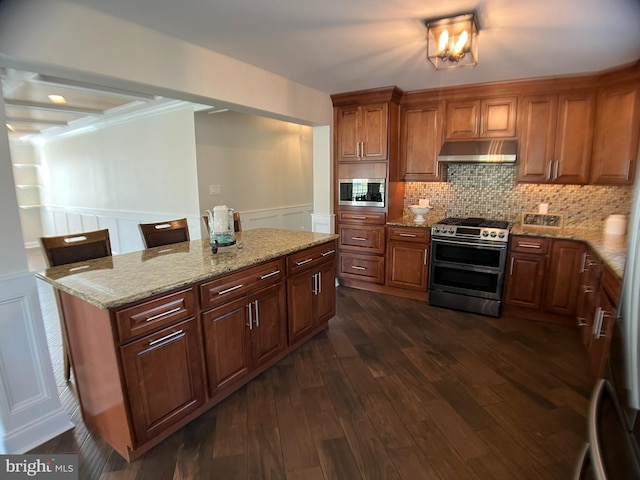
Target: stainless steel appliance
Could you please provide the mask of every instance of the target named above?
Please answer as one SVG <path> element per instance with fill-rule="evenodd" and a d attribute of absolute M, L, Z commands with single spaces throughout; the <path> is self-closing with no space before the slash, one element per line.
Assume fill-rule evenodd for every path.
<path fill-rule="evenodd" d="M 498 317 L 500 313 L 510 225 L 509 222 L 488 220 L 483 218 L 447 218 L 431 226 L 431 256 L 429 282 L 429 304 Z"/>
<path fill-rule="evenodd" d="M 363 178 L 359 179 L 339 179 L 339 205 L 350 206 L 385 207 L 385 193 L 386 179 L 374 178 L 376 179 Z"/>

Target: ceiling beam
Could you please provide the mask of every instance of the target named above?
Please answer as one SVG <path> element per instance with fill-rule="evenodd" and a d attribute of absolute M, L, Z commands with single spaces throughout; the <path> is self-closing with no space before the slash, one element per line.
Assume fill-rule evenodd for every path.
<path fill-rule="evenodd" d="M 76 107 L 65 105 L 44 104 L 33 102 L 9 99 L 5 98 L 4 102 L 6 106 L 29 109 L 35 109 L 47 111 L 53 111 L 91 115 L 101 116 L 105 113 L 101 110 L 88 108 Z"/>

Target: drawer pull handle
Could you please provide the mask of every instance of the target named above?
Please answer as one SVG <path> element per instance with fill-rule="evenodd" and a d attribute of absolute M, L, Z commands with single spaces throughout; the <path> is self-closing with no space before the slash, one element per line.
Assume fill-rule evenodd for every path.
<path fill-rule="evenodd" d="M 218 295 L 222 295 L 238 289 L 243 287 L 243 284 L 240 284 L 233 287 L 218 292 Z"/>
<path fill-rule="evenodd" d="M 263 280 L 278 274 L 280 273 L 280 270 L 277 270 L 264 275 L 260 276 L 260 280 Z"/>
<path fill-rule="evenodd" d="M 145 322 L 149 322 L 168 316 L 181 310 L 181 307 L 176 307 L 172 309 L 152 316 L 145 319 Z"/>
<path fill-rule="evenodd" d="M 587 294 L 589 293 L 593 293 L 594 291 L 593 286 L 583 285 L 583 293 Z"/>
<path fill-rule="evenodd" d="M 360 220 L 365 220 L 369 217 L 365 216 L 352 215 L 350 218 Z"/>
<path fill-rule="evenodd" d="M 361 241 L 366 241 L 367 239 L 363 237 L 353 237 L 350 239 L 354 240 Z"/>
<path fill-rule="evenodd" d="M 352 269 L 361 270 L 366 270 L 366 267 L 352 265 L 351 267 Z"/>
<path fill-rule="evenodd" d="M 527 243 L 522 243 L 518 244 L 518 246 L 523 248 L 527 248 L 540 249 L 541 247 L 541 245 L 539 244 Z"/>
<path fill-rule="evenodd" d="M 172 333 L 160 338 L 149 342 L 149 346 L 157 345 L 158 344 L 162 342 L 167 343 L 169 343 L 169 340 L 172 340 L 182 336 L 184 336 L 184 334 L 183 330 L 178 330 L 180 331 L 172 332 Z"/>
<path fill-rule="evenodd" d="M 321 254 L 323 258 L 324 257 L 330 255 L 336 252 L 335 251 L 333 248 L 332 250 L 325 252 L 324 252 Z"/>
<path fill-rule="evenodd" d="M 299 266 L 303 265 L 312 261 L 313 261 L 313 258 L 310 258 L 305 260 L 297 262 L 296 261 L 296 265 Z"/>
<path fill-rule="evenodd" d="M 399 235 L 402 237 L 409 237 L 414 238 L 418 236 L 416 234 L 400 233 Z"/>
<path fill-rule="evenodd" d="M 586 318 L 578 316 L 580 317 L 577 317 L 577 323 L 579 327 L 586 326 L 587 326 Z"/>

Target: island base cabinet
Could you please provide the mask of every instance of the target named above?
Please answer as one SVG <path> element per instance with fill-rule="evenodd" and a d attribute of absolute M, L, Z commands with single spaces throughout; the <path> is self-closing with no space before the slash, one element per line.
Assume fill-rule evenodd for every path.
<path fill-rule="evenodd" d="M 289 344 L 292 345 L 322 325 L 335 315 L 336 294 L 335 289 L 335 277 L 336 272 L 334 258 L 329 262 L 319 265 L 313 269 L 307 270 L 292 277 L 288 281 Z"/>
<path fill-rule="evenodd" d="M 121 347 L 123 369 L 129 397 L 129 406 L 137 444 L 142 444 L 154 437 L 203 405 L 205 400 L 200 341 L 196 320 L 192 318 Z"/>
<path fill-rule="evenodd" d="M 284 283 L 279 283 L 211 310 L 203 314 L 203 318 L 210 397 L 213 397 L 227 387 L 237 384 L 256 368 L 276 357 L 286 349 L 286 296 Z"/>
<path fill-rule="evenodd" d="M 209 311 L 203 314 L 203 319 L 205 342 L 205 357 L 206 355 L 210 397 L 214 396 L 216 392 L 243 379 L 249 373 L 249 339 L 246 325 L 248 316 L 247 312 L 248 304 L 246 298 L 241 298 Z"/>

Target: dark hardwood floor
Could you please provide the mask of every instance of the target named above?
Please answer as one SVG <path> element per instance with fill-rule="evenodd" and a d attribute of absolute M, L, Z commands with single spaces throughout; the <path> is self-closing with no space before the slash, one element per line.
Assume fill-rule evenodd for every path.
<path fill-rule="evenodd" d="M 338 315 L 330 321 L 329 328 L 244 387 L 131 464 L 126 461 L 84 426 L 71 382 L 68 386 L 63 378 L 58 319 L 50 287 L 38 281 L 54 371 L 63 403 L 76 427 L 29 453 L 79 453 L 79 479 L 225 479 L 350 480 L 365 479 L 440 480 L 491 479 L 568 479 L 586 435 L 586 416 L 592 383 L 578 332 L 566 327 L 505 317 L 497 319 L 431 307 L 421 302 L 338 287 Z"/>

